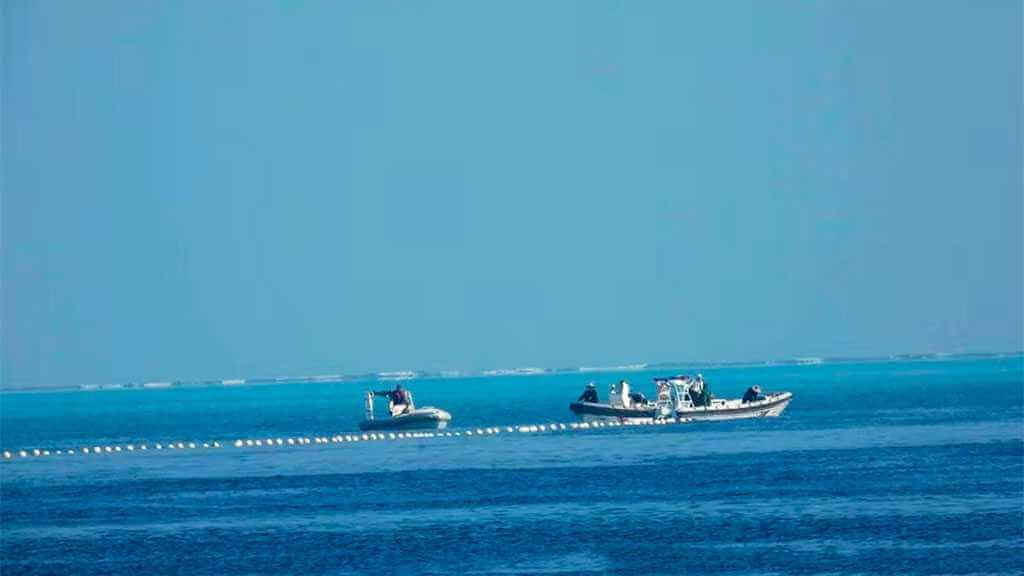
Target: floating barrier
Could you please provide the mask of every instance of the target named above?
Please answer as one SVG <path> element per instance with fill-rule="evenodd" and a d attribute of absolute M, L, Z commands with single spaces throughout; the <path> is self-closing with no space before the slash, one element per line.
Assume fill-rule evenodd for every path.
<path fill-rule="evenodd" d="M 661 426 L 686 422 L 690 420 L 670 419 L 634 419 L 620 422 L 616 420 L 585 422 L 552 422 L 541 424 L 527 424 L 499 427 L 480 427 L 455 430 L 416 432 L 401 432 L 349 434 L 338 434 L 327 436 L 272 438 L 239 438 L 222 444 L 217 440 L 201 442 L 193 441 L 181 441 L 162 443 L 136 443 L 60 449 L 35 448 L 2 451 L 2 461 L 11 461 L 59 456 L 84 456 L 130 454 L 155 450 L 195 451 L 220 449 L 225 447 L 237 449 L 251 449 L 340 444 L 376 441 L 381 442 L 417 439 L 452 438 L 473 438 L 499 435 L 503 433 L 536 434 L 548 434 L 564 432 L 578 432 L 608 428 L 644 426 Z"/>

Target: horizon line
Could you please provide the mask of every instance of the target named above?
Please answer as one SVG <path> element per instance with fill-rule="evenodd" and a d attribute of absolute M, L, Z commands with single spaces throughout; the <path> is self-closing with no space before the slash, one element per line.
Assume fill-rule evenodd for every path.
<path fill-rule="evenodd" d="M 693 360 L 679 361 L 637 362 L 603 366 L 493 368 L 477 370 L 385 370 L 356 373 L 343 372 L 292 376 L 275 376 L 212 378 L 136 380 L 123 383 L 111 382 L 100 384 L 39 384 L 17 385 L 0 384 L 0 392 L 43 390 L 85 390 L 152 389 L 192 386 L 235 386 L 257 384 L 313 383 L 375 381 L 400 381 L 416 379 L 520 376 L 573 373 L 630 372 L 702 365 L 712 367 L 756 365 L 769 366 L 806 366 L 826 363 L 861 362 L 884 360 L 892 361 L 1008 357 L 1024 356 L 1024 350 L 1011 351 L 925 352 L 864 356 L 795 356 L 780 358 L 752 360 L 700 361 Z"/>

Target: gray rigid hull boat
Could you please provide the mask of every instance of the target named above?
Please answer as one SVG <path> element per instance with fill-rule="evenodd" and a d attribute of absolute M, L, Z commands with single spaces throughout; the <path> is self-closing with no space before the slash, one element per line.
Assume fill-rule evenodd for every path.
<path fill-rule="evenodd" d="M 789 392 L 774 392 L 762 394 L 758 386 L 750 387 L 741 399 L 718 399 L 712 397 L 702 377 L 698 375 L 697 379 L 681 376 L 654 379 L 657 389 L 657 400 L 649 401 L 642 394 L 631 393 L 628 382 L 623 381 L 611 387 L 609 402 L 603 403 L 598 400 L 595 386 L 591 384 L 577 402 L 570 404 L 570 411 L 585 420 L 605 420 L 634 421 L 658 419 L 709 420 L 727 420 L 764 417 L 778 417 L 785 409 L 794 396 Z"/>
<path fill-rule="evenodd" d="M 371 391 L 366 393 L 366 418 L 359 423 L 359 428 L 365 431 L 388 430 L 403 430 L 442 429 L 446 428 L 452 418 L 449 413 L 441 409 L 430 406 L 419 408 L 415 407 L 411 393 L 405 389 L 404 394 L 406 403 L 397 405 L 389 399 L 389 417 L 377 419 L 374 414 L 374 397 L 379 394 Z M 400 386 L 397 390 L 401 390 Z"/>

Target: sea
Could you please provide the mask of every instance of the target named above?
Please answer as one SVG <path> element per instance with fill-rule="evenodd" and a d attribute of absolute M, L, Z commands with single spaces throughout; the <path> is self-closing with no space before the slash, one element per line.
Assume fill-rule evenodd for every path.
<path fill-rule="evenodd" d="M 453 413 L 452 435 L 351 441 L 363 416 L 363 392 L 394 385 L 377 381 L 303 382 L 83 390 L 5 391 L 0 398 L 0 515 L 0 570 L 1 574 L 234 575 L 279 574 L 582 574 L 942 574 L 1024 574 L 1024 356 L 706 366 L 463 377 L 424 377 L 403 381 L 420 406 L 433 405 Z M 766 391 L 791 391 L 795 397 L 781 418 L 577 429 L 567 405 L 593 380 L 604 398 L 610 383 L 623 379 L 651 397 L 653 376 L 701 372 L 717 397 L 738 397 L 754 383 Z"/>

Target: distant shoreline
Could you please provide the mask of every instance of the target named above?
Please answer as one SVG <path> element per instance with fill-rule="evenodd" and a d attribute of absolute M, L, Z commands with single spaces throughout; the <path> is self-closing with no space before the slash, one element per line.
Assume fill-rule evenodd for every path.
<path fill-rule="evenodd" d="M 347 374 L 189 380 L 169 380 L 123 383 L 48 386 L 49 385 L 19 386 L 0 389 L 0 393 L 71 391 L 146 390 L 286 384 L 358 382 L 391 382 L 395 381 L 520 376 L 533 376 L 575 373 L 585 374 L 650 371 L 680 369 L 702 369 L 752 367 L 782 367 L 848 364 L 978 360 L 1012 358 L 1024 356 L 1024 351 L 1010 352 L 927 353 L 910 353 L 863 357 L 800 357 L 755 361 L 728 361 L 720 362 L 674 361 L 604 366 L 588 366 L 557 368 L 538 368 L 532 367 L 470 371 L 414 371 L 410 370 Z"/>

